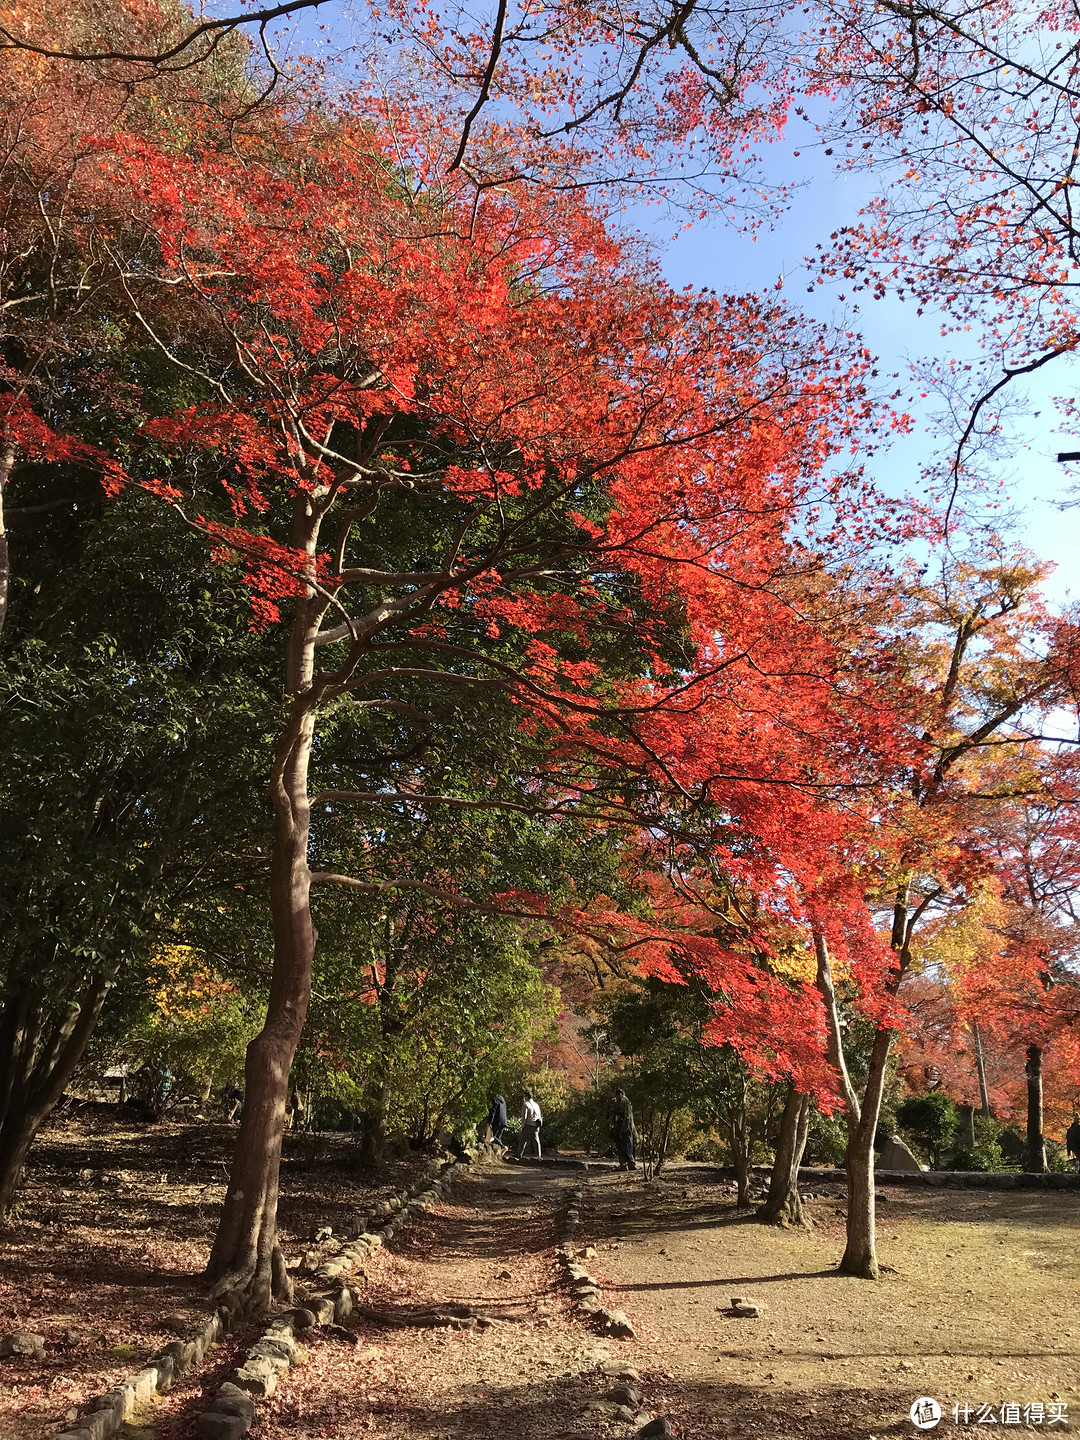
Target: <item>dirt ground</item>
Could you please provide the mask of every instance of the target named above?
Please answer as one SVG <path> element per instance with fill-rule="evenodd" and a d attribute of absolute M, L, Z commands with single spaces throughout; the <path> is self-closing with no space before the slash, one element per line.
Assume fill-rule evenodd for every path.
<path fill-rule="evenodd" d="M 916 1396 L 934 1396 L 945 1412 L 938 1434 L 973 1429 L 1014 1422 L 1003 1405 L 1039 1406 L 1030 1428 L 1062 1433 L 1055 1405 L 1080 1417 L 1077 1196 L 1070 1192 L 886 1191 L 879 1210 L 880 1254 L 891 1270 L 876 1284 L 835 1275 L 843 1238 L 842 1187 L 811 1201 L 812 1232 L 768 1230 L 735 1211 L 733 1196 L 698 1167 L 678 1167 L 653 1184 L 611 1173 L 590 1176 L 578 1237 L 609 1306 L 627 1311 L 638 1338 L 618 1342 L 595 1335 L 572 1311 L 555 1258 L 555 1214 L 582 1173 L 505 1165 L 470 1173 L 433 1213 L 422 1216 L 367 1262 L 364 1304 L 393 1312 L 418 1301 L 464 1301 L 496 1322 L 480 1332 L 387 1328 L 360 1317 L 349 1337 L 318 1334 L 307 1358 L 260 1408 L 251 1440 L 452 1440 L 486 1436 L 524 1440 L 623 1440 L 648 1416 L 665 1414 L 683 1440 L 864 1440 L 919 1433 L 907 1417 Z M 46 1366 L 0 1365 L 1 1440 L 44 1440 L 74 1408 L 172 1338 L 167 1319 L 203 1314 L 198 1280 L 223 1187 L 230 1136 L 221 1126 L 169 1135 L 170 1126 L 102 1132 L 85 1127 L 54 1131 L 42 1148 L 18 1224 L 0 1237 L 0 1328 L 33 1327 L 49 1340 Z M 286 1166 L 283 1222 L 294 1251 L 309 1243 L 316 1225 L 342 1217 L 368 1198 L 331 1145 L 321 1163 L 304 1156 Z M 250 1336 L 241 1331 L 157 1405 L 151 1428 L 129 1440 L 190 1440 L 195 1415 Z M 645 1407 L 635 1423 L 613 1419 L 600 1402 L 612 1382 L 596 1370 L 602 1360 L 625 1360 L 639 1371 Z M 733 1295 L 749 1296 L 762 1311 L 756 1320 L 724 1315 Z"/>
<path fill-rule="evenodd" d="M 605 1302 L 628 1312 L 640 1333 L 632 1342 L 601 1341 L 570 1312 L 553 1261 L 553 1216 L 574 1175 L 508 1167 L 470 1177 L 438 1215 L 410 1230 L 370 1269 L 371 1293 L 388 1306 L 412 1298 L 465 1300 L 482 1310 L 514 1302 L 520 1318 L 478 1335 L 384 1330 L 359 1322 L 357 1350 L 323 1339 L 261 1414 L 252 1440 L 341 1440 L 371 1434 L 391 1440 L 513 1435 L 520 1440 L 620 1440 L 651 1415 L 665 1414 L 684 1440 L 864 1440 L 919 1433 L 907 1416 L 916 1396 L 932 1395 L 945 1410 L 940 1433 L 979 1426 L 980 1407 L 990 1404 L 998 1425 L 1007 1403 L 1044 1405 L 1041 1429 L 1063 1432 L 1068 1426 L 1046 1424 L 1054 1402 L 1078 1411 L 1075 1200 L 1069 1193 L 886 1192 L 881 1205 L 881 1252 L 891 1271 L 877 1284 L 836 1275 L 843 1234 L 842 1190 L 809 1202 L 816 1223 L 811 1233 L 764 1229 L 736 1211 L 733 1199 L 689 1166 L 650 1186 L 611 1173 L 590 1181 L 579 1240 L 598 1251 L 589 1267 L 605 1287 Z M 623 1358 L 639 1371 L 646 1408 L 634 1424 L 589 1411 L 610 1385 L 595 1370 L 602 1358 Z M 752 1297 L 762 1310 L 758 1320 L 723 1315 L 735 1294 Z M 952 1406 L 970 1406 L 966 1423 L 955 1424 Z M 166 1440 L 183 1440 L 179 1425 Z"/>
<path fill-rule="evenodd" d="M 590 1185 L 584 1230 L 599 1252 L 593 1271 L 642 1329 L 640 1363 L 669 1378 L 669 1412 L 679 1434 L 696 1437 L 814 1437 L 814 1440 L 873 1440 L 875 1436 L 919 1433 L 907 1417 L 911 1403 L 920 1395 L 936 1398 L 945 1412 L 939 1433 L 1001 1423 L 1001 1406 L 1043 1403 L 1045 1430 L 1052 1402 L 1064 1403 L 1080 1429 L 1080 1310 L 1078 1310 L 1077 1196 L 1072 1193 L 884 1189 L 879 1209 L 879 1254 L 891 1271 L 879 1283 L 841 1277 L 833 1271 L 843 1247 L 842 1188 L 809 1204 L 815 1227 L 810 1233 L 766 1229 L 737 1214 L 731 1199 L 717 1200 L 715 1188 L 693 1182 L 692 1171 L 676 1171 L 650 1188 L 609 1177 Z M 730 1319 L 721 1312 L 735 1295 L 752 1298 L 762 1308 L 760 1319 Z M 989 1404 L 998 1419 L 978 1423 L 979 1407 Z M 954 1420 L 953 1405 L 971 1406 L 971 1416 Z"/>

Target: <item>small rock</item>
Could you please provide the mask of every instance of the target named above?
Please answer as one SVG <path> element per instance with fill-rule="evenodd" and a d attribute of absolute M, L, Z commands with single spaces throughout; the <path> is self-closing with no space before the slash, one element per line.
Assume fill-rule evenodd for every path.
<path fill-rule="evenodd" d="M 244 1365 L 234 1372 L 233 1381 L 238 1388 L 255 1397 L 271 1397 L 277 1387 L 278 1377 L 277 1371 L 269 1363 L 256 1359 L 249 1365 Z"/>
<path fill-rule="evenodd" d="M 635 1440 L 663 1440 L 663 1437 L 673 1436 L 673 1430 L 666 1416 L 659 1416 L 642 1426 L 636 1433 Z"/>
<path fill-rule="evenodd" d="M 627 1315 L 620 1310 L 606 1312 L 606 1327 L 612 1335 L 622 1338 L 634 1338 L 636 1334 L 632 1323 Z"/>
<path fill-rule="evenodd" d="M 0 1358 L 20 1357 L 41 1360 L 45 1354 L 45 1337 L 33 1332 L 13 1331 L 0 1337 Z"/>
<path fill-rule="evenodd" d="M 621 1379 L 631 1382 L 640 1382 L 640 1374 L 634 1367 L 624 1360 L 607 1360 L 601 1362 L 598 1367 L 600 1373 L 608 1377 Z"/>
<path fill-rule="evenodd" d="M 607 1392 L 605 1398 L 609 1399 L 622 1406 L 630 1407 L 635 1411 L 640 1408 L 642 1401 L 642 1393 L 631 1385 L 625 1382 L 617 1385 Z"/>
<path fill-rule="evenodd" d="M 247 1434 L 251 1422 L 241 1416 L 210 1409 L 196 1417 L 194 1431 L 196 1440 L 240 1440 Z"/>
<path fill-rule="evenodd" d="M 495 1278 L 501 1280 L 512 1279 L 512 1272 L 508 1269 L 504 1269 L 497 1272 Z"/>
<path fill-rule="evenodd" d="M 314 1316 L 317 1323 L 322 1324 L 333 1323 L 334 1319 L 335 1309 L 333 1300 L 324 1296 L 320 1296 L 308 1302 L 307 1308 Z"/>
<path fill-rule="evenodd" d="M 252 1423 L 255 1415 L 255 1407 L 249 1395 L 230 1382 L 225 1382 L 219 1389 L 211 1405 L 211 1409 L 220 1413 L 241 1417 Z"/>
<path fill-rule="evenodd" d="M 61 1334 L 59 1342 L 62 1346 L 69 1348 L 77 1346 L 82 1343 L 86 1337 L 79 1331 L 73 1328 L 69 1328 L 64 1330 Z"/>
<path fill-rule="evenodd" d="M 255 1359 L 264 1360 L 283 1375 L 288 1371 L 296 1354 L 297 1348 L 294 1342 L 288 1339 L 285 1332 L 278 1332 L 271 1336 L 267 1335 L 262 1337 L 251 1346 L 244 1363 L 250 1366 Z"/>
<path fill-rule="evenodd" d="M 596 1247 L 589 1244 L 582 1253 L 582 1258 L 587 1259 L 591 1259 L 596 1258 L 598 1253 Z"/>
<path fill-rule="evenodd" d="M 726 1312 L 733 1318 L 759 1318 L 759 1308 L 755 1305 L 746 1305 L 741 1304 L 734 1305 Z"/>
<path fill-rule="evenodd" d="M 184 1336 L 191 1326 L 191 1322 L 185 1316 L 177 1314 L 171 1314 L 164 1317 L 160 1323 L 163 1330 L 178 1336 Z"/>

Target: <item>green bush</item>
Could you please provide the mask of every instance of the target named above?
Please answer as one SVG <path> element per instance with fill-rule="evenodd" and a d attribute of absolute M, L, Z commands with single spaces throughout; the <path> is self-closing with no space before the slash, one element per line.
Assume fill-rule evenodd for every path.
<path fill-rule="evenodd" d="M 1026 1133 L 1018 1128 L 1001 1126 L 998 1140 L 1005 1168 L 1023 1171 L 1027 1162 L 1027 1142 Z M 1052 1173 L 1067 1173 L 1070 1169 L 1064 1148 L 1059 1142 L 1046 1138 L 1044 1144 L 1048 1171 Z"/>
<path fill-rule="evenodd" d="M 955 1140 L 959 1126 L 959 1118 L 956 1103 L 942 1091 L 933 1091 L 923 1095 L 910 1096 L 897 1107 L 897 1119 L 902 1131 L 914 1150 L 927 1160 L 935 1170 L 941 1169 L 943 1157 Z"/>
<path fill-rule="evenodd" d="M 1060 1143 L 1048 1138 L 1044 1142 L 1048 1170 L 1052 1173 L 1069 1173 L 1072 1168 L 1068 1162 L 1065 1147 Z"/>
<path fill-rule="evenodd" d="M 827 1117 L 813 1109 L 810 1117 L 806 1149 L 804 1153 L 803 1164 L 809 1166 L 844 1166 L 847 1149 L 847 1128 L 845 1118 L 839 1113 Z"/>
<path fill-rule="evenodd" d="M 947 1162 L 949 1168 L 958 1171 L 996 1172 L 1005 1169 L 1005 1160 L 999 1140 L 1003 1128 L 1001 1123 L 990 1118 L 976 1115 L 973 1119 L 974 1143 L 969 1135 L 964 1136 L 952 1149 Z"/>
<path fill-rule="evenodd" d="M 688 1160 L 723 1165 L 730 1164 L 730 1149 L 726 1143 L 714 1137 L 703 1136 L 687 1149 L 685 1157 Z"/>
<path fill-rule="evenodd" d="M 1027 1147 L 1026 1136 L 1013 1126 L 1003 1126 L 998 1137 L 998 1141 L 1006 1168 L 1015 1170 L 1023 1168 L 1027 1154 Z"/>

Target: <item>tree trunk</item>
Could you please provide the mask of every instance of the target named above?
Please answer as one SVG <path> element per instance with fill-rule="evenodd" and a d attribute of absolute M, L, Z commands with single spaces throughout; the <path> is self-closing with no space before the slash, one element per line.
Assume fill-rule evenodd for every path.
<path fill-rule="evenodd" d="M 10 585 L 10 557 L 9 540 L 5 519 L 4 492 L 14 464 L 15 454 L 14 441 L 9 437 L 4 440 L 0 452 L 0 631 L 2 631 L 6 618 Z"/>
<path fill-rule="evenodd" d="M 213 1297 L 237 1291 L 249 1309 L 266 1310 L 274 1298 L 290 1298 L 291 1287 L 277 1239 L 277 1214 L 281 1155 L 292 1065 L 308 1011 L 317 936 L 310 907 L 311 874 L 308 863 L 310 832 L 309 768 L 318 706 L 323 690 L 314 680 L 315 640 L 327 603 L 311 590 L 299 603 L 290 631 L 285 662 L 285 691 L 293 700 L 268 785 L 276 822 L 269 888 L 275 950 L 266 1018 L 262 1031 L 249 1043 L 246 1055 L 244 1103 L 228 1190 L 206 1273 Z M 295 501 L 293 542 L 314 560 L 321 518 L 309 498 L 302 495 Z"/>
<path fill-rule="evenodd" d="M 823 935 L 815 931 L 814 940 L 817 962 L 817 986 L 822 996 L 825 1011 L 828 1059 L 837 1071 L 846 1112 L 849 1138 L 846 1163 L 848 1188 L 847 1236 L 845 1250 L 839 1265 L 840 1272 L 870 1279 L 880 1278 L 880 1268 L 876 1255 L 876 1220 L 873 1146 L 879 1117 L 893 1035 L 892 1030 L 878 1029 L 875 1034 L 864 1095 L 860 1103 L 851 1081 L 843 1051 L 841 1025 L 827 944 Z"/>
<path fill-rule="evenodd" d="M 27 1154 L 40 1128 L 58 1102 L 86 1050 L 107 992 L 107 981 L 102 976 L 90 982 L 79 1003 L 72 1003 L 62 1015 L 51 1014 L 41 999 L 25 991 L 13 995 L 0 1011 L 0 1218 L 6 1215 L 12 1206 Z"/>
<path fill-rule="evenodd" d="M 310 875 L 307 862 L 310 810 L 306 784 L 315 716 L 310 708 L 300 708 L 282 743 L 271 786 L 275 809 L 275 839 L 270 882 L 274 945 L 273 971 L 264 1028 L 249 1044 L 246 1055 L 244 1103 L 228 1190 L 206 1273 L 212 1283 L 211 1296 L 238 1290 L 254 1309 L 266 1309 L 274 1298 L 289 1298 L 289 1284 L 282 1255 L 277 1245 L 277 1211 L 281 1154 L 292 1064 L 309 1005 L 316 934 L 310 908 Z"/>
<path fill-rule="evenodd" d="M 757 1212 L 757 1218 L 771 1224 L 808 1228 L 812 1225 L 802 1202 L 798 1186 L 798 1175 L 807 1139 L 810 1114 L 810 1097 L 791 1084 L 783 1112 L 768 1196 L 764 1204 Z"/>
<path fill-rule="evenodd" d="M 744 1110 L 729 1119 L 728 1128 L 733 1167 L 735 1172 L 737 1187 L 737 1209 L 750 1208 L 749 1193 L 751 1175 L 750 1154 L 747 1138 L 747 1130 Z"/>
<path fill-rule="evenodd" d="M 362 1131 L 359 1149 L 359 1162 L 362 1166 L 373 1167 L 380 1165 L 384 1159 L 387 1130 L 387 1117 L 389 1102 L 387 1085 L 381 1084 L 372 1088 L 368 1103 L 362 1114 Z"/>
<path fill-rule="evenodd" d="M 974 1122 L 975 1106 L 968 1104 L 964 1104 L 959 1107 L 960 1115 L 960 1129 L 963 1137 L 969 1145 L 973 1148 L 976 1142 L 976 1135 Z"/>
<path fill-rule="evenodd" d="M 1028 1105 L 1027 1110 L 1027 1152 L 1024 1170 L 1029 1173 L 1046 1173 L 1046 1162 L 1043 1121 L 1042 1048 L 1037 1045 L 1028 1046 L 1026 1068 Z"/>
<path fill-rule="evenodd" d="M 875 1032 L 867 1081 L 857 1121 L 849 1115 L 848 1129 L 849 1135 L 847 1158 L 848 1201 L 845 1251 L 838 1267 L 840 1272 L 868 1279 L 879 1279 L 881 1271 L 876 1254 L 876 1197 L 874 1171 L 874 1144 L 893 1037 L 892 1030 L 880 1029 Z"/>
<path fill-rule="evenodd" d="M 993 1118 L 988 1093 L 984 1055 L 979 1028 L 977 1020 L 973 1020 L 972 1029 L 975 1055 L 981 1102 L 981 1113 L 984 1118 Z"/>
<path fill-rule="evenodd" d="M 659 1175 L 666 1163 L 672 1123 L 677 1107 L 667 1109 L 659 1140 L 657 1157 L 654 1169 L 654 1174 Z"/>
<path fill-rule="evenodd" d="M 373 947 L 372 973 L 377 1002 L 379 1025 L 379 1048 L 372 1067 L 373 1073 L 363 1114 L 359 1159 L 361 1165 L 372 1167 L 380 1165 L 384 1159 L 390 1096 L 392 1045 L 404 1028 L 404 1020 L 399 1010 L 397 991 L 403 950 L 397 944 L 392 918 L 387 914 L 384 923 L 383 948 L 383 974 L 380 980 Z"/>

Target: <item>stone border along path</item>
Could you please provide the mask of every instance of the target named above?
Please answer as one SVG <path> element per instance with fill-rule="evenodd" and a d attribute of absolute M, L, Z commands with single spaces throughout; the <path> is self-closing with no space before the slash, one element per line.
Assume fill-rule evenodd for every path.
<path fill-rule="evenodd" d="M 393 1237 L 414 1214 L 431 1210 L 451 1184 L 462 1161 L 439 1162 L 409 1188 L 380 1203 L 374 1216 L 359 1215 L 344 1246 L 315 1270 L 313 1278 L 317 1286 L 332 1287 L 329 1293 L 304 1294 L 302 1305 L 276 1317 L 196 1421 L 196 1440 L 239 1440 L 253 1424 L 255 1409 L 252 1396 L 272 1395 L 279 1377 L 305 1357 L 295 1338 L 296 1332 L 345 1318 L 352 1312 L 355 1296 L 339 1277 L 354 1272 L 365 1257 Z M 243 1319 L 240 1295 L 228 1293 L 215 1312 L 190 1339 L 173 1342 L 141 1368 L 103 1394 L 92 1398 L 74 1425 L 54 1435 L 51 1440 L 110 1440 L 145 1405 L 200 1363 L 210 1348 Z"/>
<path fill-rule="evenodd" d="M 432 1210 L 452 1184 L 462 1162 L 455 1160 L 439 1168 L 438 1179 L 428 1175 L 380 1205 L 378 1217 L 384 1223 L 369 1230 L 370 1218 L 359 1219 L 352 1236 L 337 1254 L 322 1263 L 314 1272 L 315 1283 L 332 1288 L 322 1293 L 306 1293 L 301 1306 L 279 1314 L 252 1347 L 230 1378 L 220 1386 L 211 1404 L 195 1420 L 195 1440 L 242 1440 L 255 1419 L 254 1398 L 270 1396 L 293 1365 L 307 1358 L 295 1335 L 318 1326 L 339 1323 L 353 1313 L 356 1295 L 340 1277 L 355 1272 L 364 1259 L 396 1234 L 415 1214 Z"/>
<path fill-rule="evenodd" d="M 569 1283 L 576 1300 L 576 1310 L 606 1333 L 619 1338 L 635 1338 L 636 1333 L 630 1320 L 622 1310 L 611 1311 L 599 1304 L 600 1285 L 575 1257 L 574 1241 L 580 1222 L 580 1211 L 585 1195 L 585 1186 L 572 1188 L 568 1193 L 568 1203 L 561 1222 L 557 1254 L 569 1278 Z M 636 1370 L 623 1361 L 600 1363 L 600 1374 L 618 1381 L 596 1409 L 613 1419 L 632 1422 L 639 1420 L 642 1396 L 636 1385 L 640 1378 Z M 635 1433 L 634 1440 L 664 1440 L 674 1434 L 667 1416 L 659 1416 L 645 1421 Z"/>
<path fill-rule="evenodd" d="M 605 1332 L 619 1338 L 635 1338 L 636 1332 L 628 1316 L 621 1310 L 612 1311 L 600 1305 L 600 1285 L 575 1256 L 573 1243 L 580 1221 L 580 1209 L 585 1193 L 585 1186 L 569 1190 L 569 1202 L 562 1221 L 557 1254 L 569 1278 L 569 1286 L 576 1299 L 576 1310 Z"/>
<path fill-rule="evenodd" d="M 967 1187 L 1000 1190 L 1024 1189 L 1080 1190 L 1080 1173 L 978 1172 L 931 1171 L 899 1171 L 876 1169 L 874 1178 L 879 1185 L 943 1188 Z M 800 1167 L 798 1183 L 845 1183 L 847 1178 L 842 1168 Z M 755 1173 L 767 1179 L 771 1172 L 768 1167 L 754 1167 Z M 735 1173 L 728 1167 L 724 1167 L 724 1175 Z"/>

